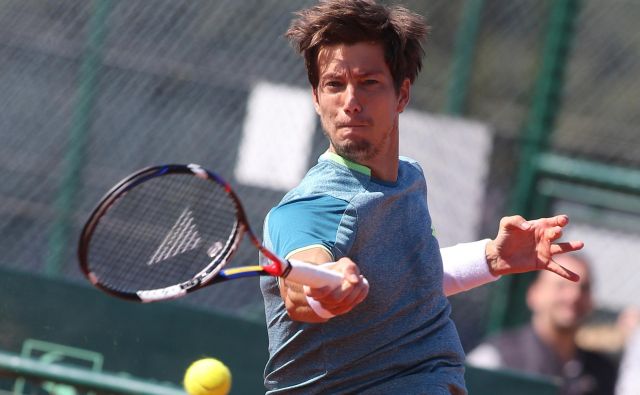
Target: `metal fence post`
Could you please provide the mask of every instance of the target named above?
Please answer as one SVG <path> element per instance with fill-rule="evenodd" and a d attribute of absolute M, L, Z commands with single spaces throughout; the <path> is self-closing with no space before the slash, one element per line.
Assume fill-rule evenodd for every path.
<path fill-rule="evenodd" d="M 63 163 L 59 192 L 55 204 L 55 216 L 49 237 L 48 252 L 44 269 L 45 274 L 53 276 L 59 273 L 63 265 L 68 244 L 72 240 L 70 236 L 72 217 L 75 208 L 76 198 L 88 132 L 90 128 L 92 114 L 101 64 L 103 44 L 106 31 L 105 22 L 110 10 L 111 0 L 93 0 L 93 12 L 89 22 L 89 36 L 79 73 L 79 84 L 76 94 L 76 102 L 69 137 L 67 150 Z"/>

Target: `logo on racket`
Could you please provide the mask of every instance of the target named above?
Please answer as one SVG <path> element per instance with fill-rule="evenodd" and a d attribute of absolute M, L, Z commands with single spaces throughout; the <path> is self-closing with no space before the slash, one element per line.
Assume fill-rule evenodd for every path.
<path fill-rule="evenodd" d="M 223 243 L 219 241 L 217 241 L 213 243 L 213 244 L 207 251 L 208 256 L 211 258 L 215 258 L 218 254 L 224 247 Z"/>
<path fill-rule="evenodd" d="M 147 263 L 150 266 L 178 255 L 198 248 L 202 240 L 193 219 L 193 212 L 188 206 L 181 214 L 171 229 L 165 237 L 160 245 Z"/>

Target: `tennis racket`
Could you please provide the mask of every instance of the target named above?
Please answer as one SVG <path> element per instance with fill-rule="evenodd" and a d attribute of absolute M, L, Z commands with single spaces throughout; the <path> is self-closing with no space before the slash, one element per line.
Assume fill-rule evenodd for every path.
<path fill-rule="evenodd" d="M 112 295 L 132 301 L 149 302 L 178 298 L 208 285 L 251 276 L 278 276 L 312 287 L 339 287 L 343 278 L 340 273 L 300 261 L 281 259 L 263 246 L 251 230 L 239 199 L 226 181 L 216 174 L 194 164 L 184 165 L 172 164 L 141 169 L 122 180 L 107 193 L 96 207 L 82 230 L 78 251 L 81 270 L 93 285 Z M 269 260 L 268 264 L 224 269 L 236 250 L 244 234 L 248 236 L 253 245 Z"/>

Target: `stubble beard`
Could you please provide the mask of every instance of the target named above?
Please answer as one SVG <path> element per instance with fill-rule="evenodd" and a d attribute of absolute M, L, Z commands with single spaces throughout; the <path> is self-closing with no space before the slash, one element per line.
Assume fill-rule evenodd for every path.
<path fill-rule="evenodd" d="M 369 142 L 365 140 L 357 141 L 348 141 L 341 144 L 337 144 L 330 140 L 335 152 L 340 156 L 357 163 L 367 161 L 378 155 L 379 151 Z"/>
<path fill-rule="evenodd" d="M 336 154 L 353 162 L 360 163 L 366 162 L 374 158 L 380 154 L 381 148 L 375 146 L 369 141 L 363 139 L 353 140 L 348 140 L 344 142 L 337 142 L 327 133 L 325 128 L 323 128 L 323 132 L 330 142 Z"/>

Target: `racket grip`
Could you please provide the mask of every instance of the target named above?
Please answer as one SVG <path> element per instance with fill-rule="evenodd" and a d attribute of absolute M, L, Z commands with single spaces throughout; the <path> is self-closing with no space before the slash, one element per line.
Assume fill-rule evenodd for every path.
<path fill-rule="evenodd" d="M 320 265 L 316 265 L 297 260 L 287 260 L 291 268 L 286 278 L 296 283 L 306 285 L 312 288 L 318 288 L 328 286 L 332 288 L 340 286 L 344 278 L 342 274 L 336 271 L 324 268 Z"/>

